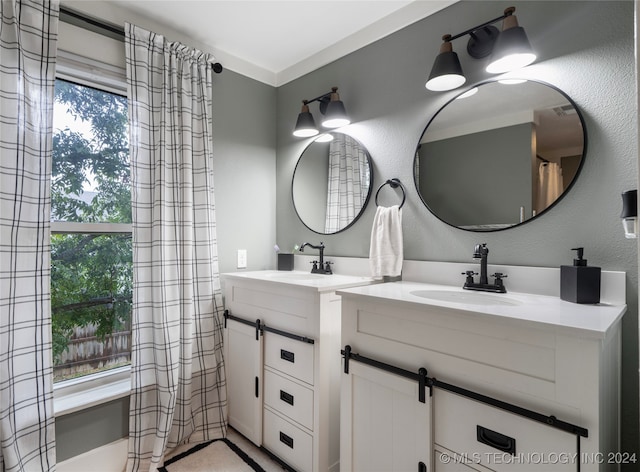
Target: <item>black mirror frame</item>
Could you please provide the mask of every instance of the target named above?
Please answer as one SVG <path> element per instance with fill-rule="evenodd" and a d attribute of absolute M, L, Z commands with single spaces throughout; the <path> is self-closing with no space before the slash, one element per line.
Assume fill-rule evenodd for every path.
<path fill-rule="evenodd" d="M 439 217 L 428 205 L 420 191 L 419 184 L 415 171 L 416 160 L 421 141 L 428 128 L 440 113 L 444 109 L 461 95 L 476 87 L 499 81 L 501 79 L 490 79 L 473 84 L 466 88 L 447 101 L 430 119 L 420 135 L 412 161 L 414 182 L 416 189 L 421 201 L 433 216 L 447 225 L 460 230 L 477 233 L 497 232 L 507 230 L 521 226 L 534 220 L 546 213 L 558 204 L 570 191 L 579 177 L 583 167 L 587 154 L 587 129 L 585 120 L 581 111 L 575 101 L 562 90 L 556 86 L 540 80 L 534 79 L 523 79 L 525 80 L 547 86 L 553 89 L 562 95 L 574 108 L 582 126 L 583 134 L 583 146 L 582 157 L 573 179 L 564 191 L 555 201 L 542 211 L 531 218 L 504 228 L 478 229 L 463 228 L 452 224 Z"/>
<path fill-rule="evenodd" d="M 332 233 L 320 232 L 308 226 L 300 215 L 296 206 L 293 193 L 294 189 L 293 182 L 301 159 L 304 153 L 315 141 L 311 140 L 305 147 L 300 154 L 296 163 L 291 180 L 291 198 L 295 213 L 302 224 L 308 229 L 314 233 L 322 235 L 331 235 L 338 234 L 350 228 L 357 222 L 364 212 L 371 198 L 374 178 L 373 160 L 367 148 L 357 139 L 350 135 L 347 136 L 358 142 L 358 143 L 366 153 L 370 179 L 367 195 L 359 212 L 348 225 L 341 229 Z M 346 133 L 335 131 L 331 131 L 328 133 L 338 133 L 347 135 Z"/>

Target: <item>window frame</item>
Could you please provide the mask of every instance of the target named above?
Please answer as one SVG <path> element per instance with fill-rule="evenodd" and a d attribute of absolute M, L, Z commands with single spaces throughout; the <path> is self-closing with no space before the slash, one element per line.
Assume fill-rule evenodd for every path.
<path fill-rule="evenodd" d="M 53 384 L 55 416 L 60 416 L 128 396 L 131 389 L 131 366 L 128 365 L 58 382 Z M 59 50 L 56 68 L 56 79 L 66 80 L 77 84 L 128 97 L 127 89 L 126 72 L 124 68 L 118 67 L 61 50 Z M 131 223 L 91 223 L 51 221 L 51 234 L 71 234 L 75 233 L 92 234 L 132 234 L 133 230 Z"/>

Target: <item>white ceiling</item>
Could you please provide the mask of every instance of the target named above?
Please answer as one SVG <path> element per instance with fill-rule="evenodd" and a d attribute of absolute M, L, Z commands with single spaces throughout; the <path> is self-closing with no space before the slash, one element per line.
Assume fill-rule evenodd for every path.
<path fill-rule="evenodd" d="M 121 6 L 207 45 L 224 67 L 277 87 L 318 68 L 442 9 L 459 0 L 201 0 L 111 0 Z"/>

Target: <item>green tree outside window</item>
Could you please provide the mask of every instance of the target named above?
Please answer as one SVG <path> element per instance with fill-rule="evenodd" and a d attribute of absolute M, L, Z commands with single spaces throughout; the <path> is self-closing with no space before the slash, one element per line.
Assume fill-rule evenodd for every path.
<path fill-rule="evenodd" d="M 130 324 L 132 289 L 132 250 L 131 233 L 97 232 L 94 225 L 91 232 L 83 232 L 81 226 L 75 226 L 73 232 L 60 231 L 52 234 L 51 243 L 52 270 L 51 279 L 53 352 L 55 369 L 64 373 L 55 375 L 57 381 L 72 375 L 76 369 L 84 374 L 130 362 Z M 53 222 L 82 223 L 99 223 L 105 226 L 110 223 L 131 223 L 130 163 L 129 159 L 127 103 L 126 97 L 62 80 L 56 80 L 55 91 L 56 107 L 54 114 L 53 157 L 51 194 Z M 77 328 L 89 328 L 96 341 L 84 340 L 79 352 L 71 352 L 72 344 L 77 344 Z"/>

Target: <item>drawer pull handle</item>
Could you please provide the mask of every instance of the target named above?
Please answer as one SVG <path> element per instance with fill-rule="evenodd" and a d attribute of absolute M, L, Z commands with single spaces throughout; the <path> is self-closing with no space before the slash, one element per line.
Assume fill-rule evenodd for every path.
<path fill-rule="evenodd" d="M 294 439 L 282 432 L 280 432 L 279 435 L 280 441 L 292 449 L 294 448 Z"/>
<path fill-rule="evenodd" d="M 280 390 L 280 399 L 286 403 L 290 404 L 292 407 L 294 404 L 294 396 L 282 390 Z"/>
<path fill-rule="evenodd" d="M 427 467 L 425 463 L 423 462 L 419 462 L 418 467 L 418 472 L 427 472 Z"/>
<path fill-rule="evenodd" d="M 295 362 L 295 354 L 292 352 L 281 349 L 280 352 L 280 358 L 284 360 L 293 363 Z"/>
<path fill-rule="evenodd" d="M 490 430 L 477 424 L 477 440 L 482 443 L 499 450 L 512 455 L 515 455 L 516 447 L 516 441 L 515 439 L 497 432 Z"/>

